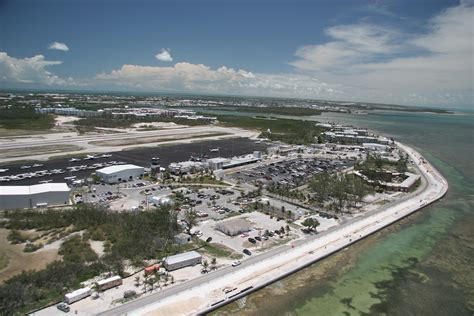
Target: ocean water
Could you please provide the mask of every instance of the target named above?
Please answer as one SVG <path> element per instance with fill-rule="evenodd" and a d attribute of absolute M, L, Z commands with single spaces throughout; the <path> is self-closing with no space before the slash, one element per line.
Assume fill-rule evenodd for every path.
<path fill-rule="evenodd" d="M 324 114 L 310 119 L 321 121 L 334 121 L 370 129 L 395 138 L 418 149 L 445 177 L 450 185 L 449 192 L 441 201 L 358 243 L 289 277 L 226 306 L 213 313 L 217 315 L 430 315 L 474 315 L 474 115 L 470 113 L 458 113 L 451 115 L 439 115 L 422 113 L 380 112 L 366 115 Z"/>

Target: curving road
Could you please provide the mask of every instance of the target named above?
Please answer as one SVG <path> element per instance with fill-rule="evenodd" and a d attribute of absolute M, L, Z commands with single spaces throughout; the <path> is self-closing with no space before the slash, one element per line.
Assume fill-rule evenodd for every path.
<path fill-rule="evenodd" d="M 177 304 L 184 307 L 191 297 L 201 296 L 207 291 L 210 296 L 205 296 L 208 301 L 203 300 L 198 307 L 189 303 L 189 309 L 184 313 L 193 314 L 205 312 L 226 304 L 239 297 L 247 294 L 247 292 L 230 299 L 225 295 L 217 299 L 212 299 L 211 293 L 217 288 L 223 288 L 227 285 L 241 284 L 237 291 L 241 290 L 248 285 L 256 289 L 270 283 L 303 267 L 342 249 L 355 242 L 391 224 L 421 208 L 441 198 L 447 191 L 448 185 L 445 179 L 415 151 L 404 145 L 397 143 L 400 148 L 406 151 L 415 162 L 422 177 L 422 183 L 416 191 L 396 201 L 387 204 L 377 209 L 350 220 L 336 227 L 331 228 L 324 232 L 292 243 L 249 258 L 243 261 L 239 268 L 227 267 L 156 293 L 143 297 L 101 313 L 100 315 L 114 315 L 139 314 L 151 311 L 158 312 L 159 306 Z M 258 277 L 252 280 L 246 280 L 245 274 L 250 275 L 258 271 Z M 216 301 L 221 303 L 212 306 Z"/>

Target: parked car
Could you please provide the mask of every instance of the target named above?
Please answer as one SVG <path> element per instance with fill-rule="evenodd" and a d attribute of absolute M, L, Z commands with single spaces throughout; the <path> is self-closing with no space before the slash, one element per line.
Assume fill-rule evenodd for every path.
<path fill-rule="evenodd" d="M 258 241 L 262 241 L 261 237 L 259 236 L 255 236 L 254 239 Z"/>
<path fill-rule="evenodd" d="M 123 297 L 124 299 L 136 296 L 136 291 L 132 290 L 128 290 L 123 293 Z"/>
<path fill-rule="evenodd" d="M 66 312 L 66 313 L 70 311 L 70 309 L 69 305 L 63 302 L 56 304 L 57 309 L 62 310 L 60 311 Z"/>
<path fill-rule="evenodd" d="M 253 238 L 248 238 L 248 241 L 253 244 L 257 243 L 255 242 L 257 241 Z"/>
<path fill-rule="evenodd" d="M 245 249 L 244 248 L 243 253 L 249 256 L 251 256 L 252 253 L 247 249 Z"/>
<path fill-rule="evenodd" d="M 241 261 L 234 261 L 232 264 L 233 267 L 239 266 L 241 263 Z"/>

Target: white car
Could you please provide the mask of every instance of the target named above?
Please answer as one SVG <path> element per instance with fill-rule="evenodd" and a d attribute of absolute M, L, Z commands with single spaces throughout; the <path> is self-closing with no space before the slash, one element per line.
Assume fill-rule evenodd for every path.
<path fill-rule="evenodd" d="M 242 263 L 239 261 L 234 261 L 232 264 L 233 267 L 236 267 L 240 265 Z"/>

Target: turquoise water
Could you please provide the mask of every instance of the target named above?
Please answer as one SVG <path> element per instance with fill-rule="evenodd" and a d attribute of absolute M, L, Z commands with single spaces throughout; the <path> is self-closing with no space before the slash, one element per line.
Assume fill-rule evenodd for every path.
<path fill-rule="evenodd" d="M 450 190 L 444 199 L 391 227 L 370 237 L 339 254 L 315 264 L 273 285 L 259 291 L 238 302 L 228 305 L 215 314 L 266 315 L 474 315 L 474 273 L 472 265 L 474 258 L 474 148 L 473 144 L 474 114 L 438 115 L 415 113 L 384 112 L 366 115 L 326 114 L 312 118 L 321 121 L 334 121 L 372 129 L 395 138 L 420 150 L 446 177 L 450 185 Z"/>

